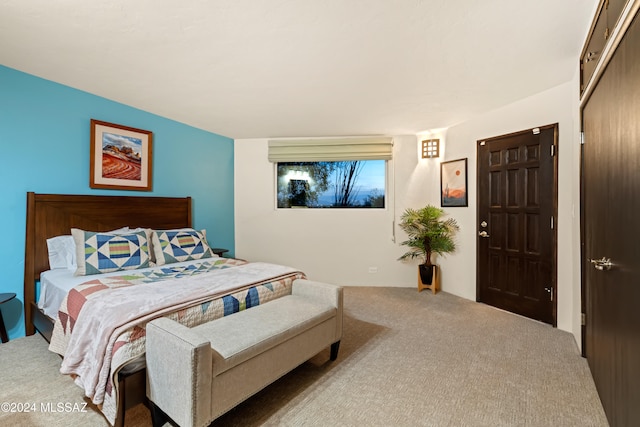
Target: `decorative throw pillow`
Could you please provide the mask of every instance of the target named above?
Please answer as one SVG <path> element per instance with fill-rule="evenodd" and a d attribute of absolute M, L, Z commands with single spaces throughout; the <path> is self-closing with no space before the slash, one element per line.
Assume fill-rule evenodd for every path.
<path fill-rule="evenodd" d="M 150 258 L 148 250 L 148 239 L 145 231 L 133 232 L 127 234 L 84 231 L 77 229 L 71 229 L 76 247 L 77 269 L 75 275 L 87 275 L 104 273 L 123 270 L 129 270 L 148 267 L 150 263 Z"/>
<path fill-rule="evenodd" d="M 134 233 L 142 231 L 144 231 L 147 239 L 148 251 L 148 252 L 150 259 L 150 266 L 154 266 L 155 264 L 155 255 L 153 250 L 152 239 L 152 234 L 153 230 L 149 228 L 137 227 L 138 228 L 129 229 L 129 233 Z"/>
<path fill-rule="evenodd" d="M 192 229 L 177 229 L 175 230 L 155 230 L 152 234 L 152 243 L 155 254 L 156 264 L 161 265 L 185 261 L 195 260 L 212 257 L 213 254 L 207 242 L 205 230 L 199 231 Z"/>

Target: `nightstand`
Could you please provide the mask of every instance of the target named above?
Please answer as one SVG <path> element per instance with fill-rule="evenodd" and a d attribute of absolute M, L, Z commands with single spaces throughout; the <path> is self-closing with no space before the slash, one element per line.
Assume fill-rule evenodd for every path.
<path fill-rule="evenodd" d="M 9 341 L 9 339 L 5 327 L 4 321 L 3 319 L 1 309 L 0 312 L 0 338 L 3 344 Z M 0 305 L 11 300 L 16 297 L 16 293 L 0 293 Z"/>
<path fill-rule="evenodd" d="M 223 256 L 223 254 L 229 251 L 228 249 L 220 248 L 211 248 L 211 251 L 215 254 L 221 257 Z"/>

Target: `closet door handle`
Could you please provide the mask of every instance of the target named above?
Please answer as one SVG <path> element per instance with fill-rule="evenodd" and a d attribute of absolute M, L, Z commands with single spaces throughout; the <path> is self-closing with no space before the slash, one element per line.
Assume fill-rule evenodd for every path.
<path fill-rule="evenodd" d="M 605 257 L 600 258 L 602 259 L 590 259 L 590 261 L 593 265 L 595 269 L 602 271 L 607 271 L 611 269 L 613 264 L 612 264 L 610 259 Z"/>

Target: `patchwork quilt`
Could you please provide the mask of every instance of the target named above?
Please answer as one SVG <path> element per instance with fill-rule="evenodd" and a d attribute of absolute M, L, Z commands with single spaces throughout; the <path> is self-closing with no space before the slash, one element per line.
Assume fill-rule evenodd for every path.
<path fill-rule="evenodd" d="M 97 277 L 72 289 L 62 303 L 55 324 L 49 349 L 63 356 L 61 373 L 72 375 L 88 397 L 101 409 L 108 421 L 113 425 L 118 411 L 118 373 L 130 362 L 140 358 L 145 352 L 145 324 L 154 318 L 165 316 L 190 327 L 243 310 L 291 293 L 292 281 L 305 277 L 303 273 L 289 267 L 265 263 L 248 263 L 237 259 L 213 258 L 203 263 L 185 266 L 166 265 L 148 272 L 129 271 L 114 277 Z"/>

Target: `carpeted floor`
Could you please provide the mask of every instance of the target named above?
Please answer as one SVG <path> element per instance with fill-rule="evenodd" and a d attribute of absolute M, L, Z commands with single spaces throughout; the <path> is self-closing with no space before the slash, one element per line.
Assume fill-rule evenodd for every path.
<path fill-rule="evenodd" d="M 326 350 L 236 408 L 215 421 L 212 426 L 587 426 L 608 426 L 585 359 L 581 358 L 572 335 L 548 326 L 442 292 L 436 295 L 407 288 L 354 288 L 345 288 L 345 313 L 344 332 L 338 360 L 330 363 Z M 38 335 L 0 344 L 0 402 L 29 405 L 35 412 L 12 413 L 0 410 L 0 425 L 25 426 L 103 426 L 108 425 L 99 413 L 87 405 L 86 412 L 72 412 L 84 402 L 81 391 L 70 379 L 58 373 L 60 358 L 46 350 L 46 342 Z M 127 413 L 126 426 L 149 426 L 151 420 L 145 407 L 140 405 Z"/>

